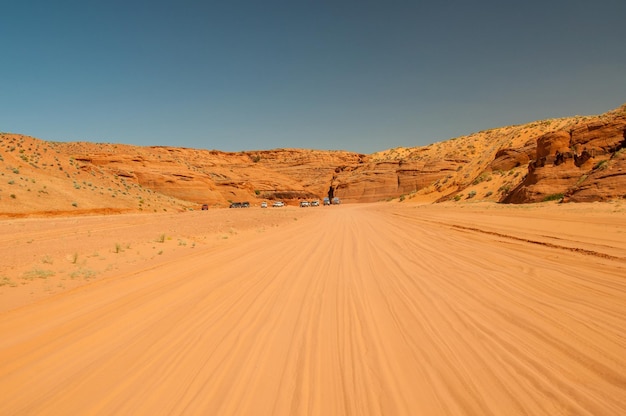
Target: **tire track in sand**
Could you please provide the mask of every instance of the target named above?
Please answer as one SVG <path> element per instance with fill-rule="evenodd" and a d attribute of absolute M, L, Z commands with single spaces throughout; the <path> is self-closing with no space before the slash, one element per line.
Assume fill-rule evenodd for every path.
<path fill-rule="evenodd" d="M 547 246 L 530 245 L 521 250 L 483 233 L 454 233 L 448 225 L 397 217 L 384 207 L 363 205 L 323 208 L 298 223 L 221 248 L 197 252 L 189 256 L 0 315 L 0 414 L 158 414 L 359 415 L 489 415 L 555 414 L 612 415 L 626 413 L 626 289 L 621 262 L 567 251 L 555 257 Z"/>

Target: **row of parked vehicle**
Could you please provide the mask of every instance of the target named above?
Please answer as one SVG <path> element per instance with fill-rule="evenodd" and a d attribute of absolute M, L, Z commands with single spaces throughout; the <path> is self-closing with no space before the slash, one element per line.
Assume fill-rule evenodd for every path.
<path fill-rule="evenodd" d="M 246 201 L 247 202 L 234 202 L 230 204 L 229 208 L 246 208 L 250 207 L 250 203 Z"/>
<path fill-rule="evenodd" d="M 333 205 L 338 205 L 340 204 L 340 200 L 338 197 L 334 197 L 331 201 L 331 199 L 327 197 L 323 199 L 323 205 L 327 206 L 332 204 Z M 320 203 L 317 199 L 313 201 L 301 201 L 300 203 L 300 207 L 307 207 L 311 206 L 316 207 L 320 205 Z"/>
<path fill-rule="evenodd" d="M 282 207 L 285 205 L 284 202 L 280 201 L 276 201 L 271 205 L 274 207 Z M 267 208 L 268 206 L 267 202 L 263 201 L 261 204 L 261 208 Z"/>
<path fill-rule="evenodd" d="M 331 199 L 327 197 L 323 200 L 324 205 L 339 205 L 341 202 L 339 198 L 338 197 L 334 197 L 331 201 Z"/>
<path fill-rule="evenodd" d="M 299 205 L 302 207 L 316 207 L 320 206 L 320 200 L 314 200 L 312 201 L 301 201 Z M 247 201 L 243 202 L 232 202 L 228 208 L 249 208 L 251 204 Z M 323 205 L 336 205 L 340 204 L 340 200 L 336 197 L 332 199 L 326 197 L 323 200 Z M 285 206 L 284 201 L 276 201 L 272 203 L 272 207 L 281 207 Z M 263 208 L 267 208 L 268 204 L 265 200 L 259 205 Z M 203 204 L 201 210 L 208 210 L 209 207 L 208 204 Z"/>
<path fill-rule="evenodd" d="M 300 201 L 299 206 L 304 208 L 305 207 L 320 207 L 320 200 L 315 200 L 309 201 L 303 200 L 305 201 Z M 327 206 L 330 205 L 339 205 L 341 200 L 337 197 L 334 197 L 331 201 L 331 199 L 327 197 L 323 199 L 323 205 Z M 281 207 L 285 206 L 284 202 L 280 201 L 276 201 L 271 205 L 274 207 Z M 267 208 L 268 206 L 267 202 L 261 202 L 261 208 Z"/>

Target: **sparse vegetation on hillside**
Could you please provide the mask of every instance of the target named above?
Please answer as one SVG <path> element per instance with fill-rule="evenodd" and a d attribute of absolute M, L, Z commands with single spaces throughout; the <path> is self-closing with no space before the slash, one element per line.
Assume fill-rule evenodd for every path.
<path fill-rule="evenodd" d="M 16 134 L 0 133 L 0 174 L 6 186 L 0 188 L 0 212 L 13 215 L 57 212 L 61 214 L 100 212 L 168 212 L 195 209 L 206 203 L 213 207 L 227 207 L 228 200 L 310 198 L 322 198 L 332 186 L 340 196 L 354 201 L 363 200 L 410 199 L 417 197 L 430 200 L 447 199 L 476 190 L 476 196 L 498 201 L 523 182 L 527 173 L 529 159 L 518 159 L 515 164 L 493 165 L 494 161 L 509 149 L 512 155 L 523 150 L 530 156 L 538 138 L 545 133 L 561 130 L 569 131 L 589 123 L 603 122 L 625 114 L 625 106 L 601 116 L 583 116 L 535 121 L 527 124 L 489 129 L 421 147 L 397 147 L 369 155 L 350 152 L 288 149 L 231 153 L 214 150 L 187 149 L 161 146 L 143 147 L 102 143 L 70 143 L 48 142 Z M 601 160 L 594 160 L 594 171 L 608 169 L 621 148 L 614 155 L 608 154 Z M 577 145 L 571 151 L 579 153 L 583 150 Z"/>

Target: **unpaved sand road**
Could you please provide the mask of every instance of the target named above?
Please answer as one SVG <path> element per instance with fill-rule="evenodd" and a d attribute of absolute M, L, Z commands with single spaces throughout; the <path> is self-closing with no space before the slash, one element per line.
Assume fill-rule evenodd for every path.
<path fill-rule="evenodd" d="M 543 234 L 489 220 L 489 214 L 470 222 L 477 213 L 439 212 L 428 217 L 429 212 L 376 205 L 326 207 L 292 224 L 219 248 L 201 249 L 175 260 L 81 288 L 0 315 L 0 415 L 49 414 L 142 414 L 255 415 L 558 415 L 626 415 L 626 260 L 618 255 L 623 231 L 614 231 L 616 244 L 584 242 L 587 251 L 572 251 L 573 237 L 555 244 L 555 233 Z M 538 244 L 548 239 L 552 245 Z"/>

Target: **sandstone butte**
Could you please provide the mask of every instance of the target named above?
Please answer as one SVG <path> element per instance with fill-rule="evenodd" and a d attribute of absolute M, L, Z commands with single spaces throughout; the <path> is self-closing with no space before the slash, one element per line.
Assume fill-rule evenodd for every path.
<path fill-rule="evenodd" d="M 232 201 L 247 201 L 255 205 L 263 201 L 281 200 L 294 205 L 300 200 L 336 196 L 347 202 L 366 202 L 413 199 L 425 202 L 476 200 L 521 204 L 557 199 L 566 202 L 604 201 L 626 197 L 626 105 L 598 116 L 577 116 L 491 129 L 421 147 L 391 149 L 368 155 L 345 151 L 282 149 L 230 153 L 220 151 L 158 146 L 143 147 L 119 144 L 79 142 L 66 143 L 46 141 L 18 134 L 0 133 L 0 215 L 12 217 L 104 213 L 181 211 L 200 208 L 203 203 L 213 207 L 226 207 Z"/>

